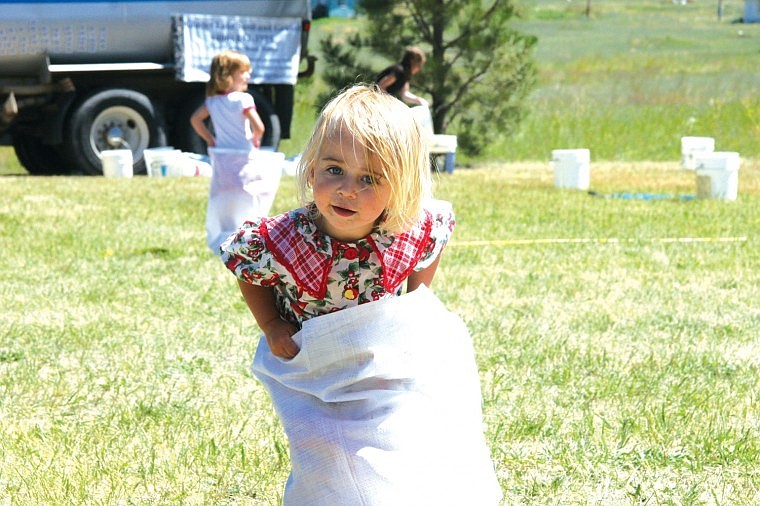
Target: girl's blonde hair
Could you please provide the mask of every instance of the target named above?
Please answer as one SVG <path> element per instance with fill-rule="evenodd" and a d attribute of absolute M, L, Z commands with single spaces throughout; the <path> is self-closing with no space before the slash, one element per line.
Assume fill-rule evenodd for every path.
<path fill-rule="evenodd" d="M 410 229 L 419 218 L 424 200 L 431 197 L 430 159 L 426 140 L 422 130 L 407 106 L 375 85 L 356 85 L 344 91 L 330 101 L 322 110 L 311 135 L 303 151 L 298 170 L 298 184 L 301 203 L 316 212 L 316 206 L 310 205 L 313 201 L 312 188 L 312 178 L 323 143 L 332 136 L 340 135 L 344 131 L 349 132 L 354 138 L 357 147 L 363 149 L 370 171 L 382 175 L 391 188 L 390 200 L 378 226 L 382 233 L 397 234 Z"/>
<path fill-rule="evenodd" d="M 212 60 L 209 73 L 210 77 L 206 85 L 206 96 L 210 97 L 228 92 L 233 85 L 233 79 L 232 74 L 238 70 L 249 71 L 252 69 L 250 59 L 244 54 L 235 51 L 225 50 L 215 55 Z"/>

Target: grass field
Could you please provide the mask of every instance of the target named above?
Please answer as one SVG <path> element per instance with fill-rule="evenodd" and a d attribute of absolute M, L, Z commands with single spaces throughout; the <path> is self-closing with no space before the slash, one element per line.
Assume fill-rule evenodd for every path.
<path fill-rule="evenodd" d="M 757 71 L 760 66 L 760 24 L 735 23 L 742 15 L 743 1 L 725 0 L 723 20 L 716 19 L 716 1 L 697 1 L 677 6 L 671 0 L 614 0 L 592 3 L 591 18 L 583 16 L 586 1 L 536 0 L 530 2 L 516 28 L 539 37 L 536 58 L 540 73 L 539 86 L 528 102 L 529 115 L 516 136 L 491 146 L 486 159 L 539 160 L 548 158 L 552 149 L 564 147 L 585 147 L 591 149 L 593 160 L 669 160 L 678 156 L 680 136 L 694 135 L 715 137 L 718 150 L 737 151 L 750 158 L 760 157 L 760 99 L 756 93 Z"/>
<path fill-rule="evenodd" d="M 481 374 L 486 434 L 507 504 L 756 504 L 760 499 L 760 431 L 759 272 L 760 166 L 755 162 L 743 166 L 737 202 L 680 199 L 694 192 L 694 172 L 680 170 L 676 163 L 606 163 L 593 166 L 592 188 L 600 193 L 649 192 L 674 194 L 674 199 L 645 201 L 593 197 L 580 191 L 554 189 L 549 167 L 543 163 L 485 165 L 438 178 L 437 195 L 453 202 L 459 218 L 454 242 L 448 247 L 434 287 L 446 305 L 465 319 L 472 333 Z M 38 178 L 5 176 L 0 197 L 0 313 L 0 504 L 277 504 L 288 470 L 287 442 L 261 386 L 248 371 L 258 334 L 231 276 L 204 247 L 203 222 L 208 180 L 198 178 L 170 179 Z M 275 212 L 295 206 L 293 178 L 283 180 Z"/>
<path fill-rule="evenodd" d="M 473 338 L 481 376 L 485 432 L 504 494 L 503 504 L 544 505 L 752 505 L 760 503 L 760 252 L 760 125 L 756 81 L 760 60 L 760 26 L 732 24 L 742 2 L 727 0 L 724 21 L 716 22 L 713 2 L 594 1 L 591 20 L 582 16 L 583 1 L 529 1 L 520 28 L 539 35 L 540 85 L 531 99 L 531 114 L 517 138 L 495 144 L 481 160 L 462 157 L 455 173 L 437 177 L 437 196 L 453 202 L 459 222 L 433 285 L 442 302 L 465 319 Z M 27 177 L 8 148 L 1 148 L 0 161 L 0 505 L 278 505 L 289 466 L 287 442 L 262 386 L 248 372 L 258 332 L 232 278 L 205 247 L 203 224 L 209 180 L 200 178 L 151 178 Z M 680 135 L 713 135 L 718 149 L 739 151 L 743 158 L 736 202 L 694 199 L 695 175 L 678 167 Z M 554 188 L 548 161 L 552 148 L 588 147 L 592 150 L 591 189 L 608 198 Z M 288 154 L 297 153 L 314 117 L 308 95 L 320 89 L 318 82 L 298 94 L 298 138 L 282 144 Z M 296 206 L 293 178 L 284 178 L 273 212 Z M 345 30 L 345 21 L 327 20 L 315 23 L 315 31 Z M 614 198 L 623 192 L 673 196 L 649 200 Z"/>

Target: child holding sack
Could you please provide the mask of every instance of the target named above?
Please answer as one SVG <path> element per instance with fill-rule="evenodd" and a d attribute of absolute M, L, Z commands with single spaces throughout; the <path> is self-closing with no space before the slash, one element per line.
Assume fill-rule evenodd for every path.
<path fill-rule="evenodd" d="M 264 131 L 264 125 L 258 113 L 252 96 L 246 92 L 251 74 L 251 64 L 247 55 L 234 51 L 224 51 L 214 56 L 210 68 L 210 77 L 206 87 L 206 100 L 191 116 L 190 122 L 196 132 L 208 145 L 213 168 L 206 219 L 207 246 L 216 253 L 222 241 L 246 220 L 269 214 L 279 183 L 282 168 L 269 166 L 258 151 Z M 213 125 L 213 132 L 205 125 L 209 116 Z"/>
<path fill-rule="evenodd" d="M 222 260 L 238 279 L 239 287 L 265 338 L 260 340 L 252 370 L 268 389 L 289 439 L 292 469 L 284 493 L 285 505 L 422 504 L 498 505 L 501 494 L 483 435 L 479 380 L 469 333 L 460 318 L 449 312 L 428 288 L 455 224 L 450 204 L 432 200 L 427 148 L 419 126 L 405 105 L 375 86 L 358 85 L 343 92 L 324 107 L 301 158 L 298 176 L 303 207 L 272 218 L 259 218 L 246 223 L 221 246 Z"/>

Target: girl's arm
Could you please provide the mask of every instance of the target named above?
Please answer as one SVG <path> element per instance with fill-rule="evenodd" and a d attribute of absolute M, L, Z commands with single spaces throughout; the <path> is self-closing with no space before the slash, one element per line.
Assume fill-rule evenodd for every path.
<path fill-rule="evenodd" d="M 402 99 L 409 103 L 416 104 L 427 107 L 429 103 L 424 99 L 413 94 L 410 90 L 410 85 L 408 81 L 403 88 L 401 94 Z"/>
<path fill-rule="evenodd" d="M 251 284 L 238 280 L 240 290 L 259 327 L 265 335 L 271 351 L 274 355 L 286 359 L 290 359 L 296 356 L 300 350 L 291 337 L 298 331 L 295 325 L 282 320 L 276 308 L 273 289 Z"/>
<path fill-rule="evenodd" d="M 256 148 L 260 147 L 262 138 L 265 130 L 265 126 L 258 113 L 254 108 L 244 110 L 244 113 L 246 117 L 250 123 L 252 131 L 253 137 L 253 143 Z"/>
<path fill-rule="evenodd" d="M 393 85 L 396 81 L 396 77 L 392 72 L 379 80 L 377 84 L 382 90 L 387 91 L 389 87 Z"/>
<path fill-rule="evenodd" d="M 210 147 L 215 147 L 215 139 L 212 133 L 205 125 L 205 121 L 210 115 L 210 114 L 205 104 L 199 107 L 192 115 L 190 119 L 190 122 L 193 128 L 196 132 L 206 143 Z"/>
<path fill-rule="evenodd" d="M 420 285 L 424 284 L 428 287 L 430 287 L 440 261 L 440 254 L 432 264 L 422 270 L 413 272 L 407 279 L 407 292 L 411 292 L 418 288 Z"/>

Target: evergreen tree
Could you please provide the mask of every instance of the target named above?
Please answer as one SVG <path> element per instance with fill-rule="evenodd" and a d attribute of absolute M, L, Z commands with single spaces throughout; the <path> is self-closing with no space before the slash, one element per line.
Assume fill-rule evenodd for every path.
<path fill-rule="evenodd" d="M 522 34 L 509 27 L 509 21 L 516 14 L 512 0 L 359 0 L 359 8 L 368 17 L 362 34 L 354 34 L 343 44 L 338 44 L 330 37 L 322 41 L 321 47 L 326 68 L 325 79 L 335 92 L 354 82 L 372 82 L 381 68 L 370 68 L 359 55 L 368 51 L 385 57 L 391 62 L 398 61 L 405 46 L 417 45 L 427 53 L 427 62 L 422 72 L 415 76 L 412 83 L 415 93 L 431 100 L 434 131 L 438 133 L 456 133 L 461 150 L 475 155 L 497 135 L 511 132 L 520 120 L 522 113 L 521 103 L 535 83 L 535 70 L 532 59 L 532 50 L 537 41 L 535 37 Z"/>

